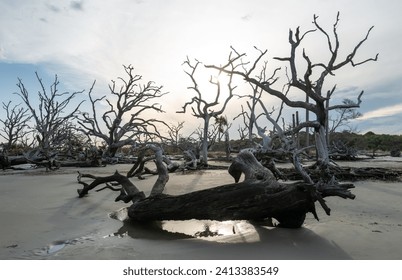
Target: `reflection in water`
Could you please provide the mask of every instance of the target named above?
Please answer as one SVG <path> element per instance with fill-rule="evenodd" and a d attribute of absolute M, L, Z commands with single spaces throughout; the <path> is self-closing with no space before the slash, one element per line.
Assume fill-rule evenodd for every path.
<path fill-rule="evenodd" d="M 160 221 L 141 223 L 130 221 L 123 222 L 123 226 L 116 232 L 105 237 L 121 237 L 128 236 L 135 239 L 162 240 L 168 240 L 189 239 L 196 238 L 210 241 L 235 243 L 254 242 L 260 241 L 258 235 L 253 225 L 246 221 L 224 221 L 224 222 L 209 220 L 188 220 L 184 221 Z"/>
<path fill-rule="evenodd" d="M 167 259 L 182 259 L 187 257 L 197 259 L 299 259 L 346 259 L 350 258 L 337 244 L 322 237 L 306 227 L 298 229 L 286 229 L 270 226 L 269 222 L 229 221 L 196 220 L 137 223 L 124 218 L 122 224 L 117 231 L 109 228 L 110 232 L 95 233 L 91 236 L 53 242 L 44 247 L 25 254 L 24 258 L 33 259 L 37 258 L 44 259 L 62 258 L 83 259 L 146 259 L 150 258 Z M 110 216 L 122 218 L 123 210 L 120 214 L 116 213 Z M 164 242 L 169 240 L 176 242 Z"/>
<path fill-rule="evenodd" d="M 48 254 L 52 254 L 64 248 L 68 243 L 66 243 L 62 241 L 61 242 L 53 244 L 49 244 L 47 247 L 47 251 L 46 253 Z"/>
<path fill-rule="evenodd" d="M 205 224 L 204 226 L 204 230 L 203 231 L 199 231 L 194 234 L 195 237 L 208 237 L 222 235 L 220 234 L 216 231 L 211 231 L 209 225 Z"/>
<path fill-rule="evenodd" d="M 104 237 L 123 237 L 128 236 L 135 239 L 170 240 L 196 238 L 211 241 L 229 243 L 239 243 L 258 242 L 260 239 L 254 225 L 247 221 L 225 221 L 203 220 L 167 221 L 141 223 L 132 221 L 128 218 L 127 209 L 123 208 L 108 215 L 112 218 L 122 221 L 123 225 L 118 231 Z M 266 225 L 261 224 L 260 226 L 264 226 L 268 229 L 271 228 Z"/>
<path fill-rule="evenodd" d="M 135 239 L 162 241 L 167 240 L 197 240 L 202 240 L 220 243 L 253 243 L 261 241 L 261 229 L 268 230 L 274 229 L 266 224 L 253 224 L 245 220 L 234 221 L 196 220 L 195 219 L 182 221 L 161 221 L 145 222 L 141 223 L 132 221 L 128 217 L 126 208 L 121 209 L 109 214 L 109 217 L 122 221 L 122 226 L 115 232 L 105 235 L 98 235 L 86 236 L 68 240 L 60 240 L 52 242 L 42 248 L 31 251 L 26 257 L 48 257 L 53 256 L 66 247 L 87 242 L 97 242 L 97 238 L 125 238 L 129 237 Z"/>

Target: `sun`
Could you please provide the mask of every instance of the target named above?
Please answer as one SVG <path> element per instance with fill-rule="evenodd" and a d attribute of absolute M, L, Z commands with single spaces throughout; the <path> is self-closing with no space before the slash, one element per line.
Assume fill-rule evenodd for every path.
<path fill-rule="evenodd" d="M 214 75 L 211 75 L 210 79 L 210 83 L 215 84 L 219 84 L 220 86 L 224 86 L 228 84 L 230 82 L 229 75 L 225 73 L 221 72 L 219 72 Z"/>

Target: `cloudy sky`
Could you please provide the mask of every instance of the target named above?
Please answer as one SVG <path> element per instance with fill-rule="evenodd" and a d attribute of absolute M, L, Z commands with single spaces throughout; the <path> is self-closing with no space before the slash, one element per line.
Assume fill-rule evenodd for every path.
<path fill-rule="evenodd" d="M 263 0 L 96 0 L 0 0 L 0 103 L 12 100 L 14 105 L 20 103 L 18 96 L 11 94 L 17 91 L 17 77 L 21 77 L 34 96 L 38 88 L 35 78 L 35 70 L 49 84 L 57 73 L 63 89 L 71 92 L 89 89 L 93 81 L 97 80 L 94 94 L 103 95 L 108 92 L 107 85 L 111 80 L 123 75 L 122 65 L 133 64 L 137 73 L 143 75 L 145 81 L 152 80 L 169 92 L 161 102 L 171 124 L 183 119 L 183 115 L 175 114 L 185 102 L 191 99 L 193 93 L 186 88 L 192 84 L 184 72 L 183 62 L 187 56 L 198 59 L 206 64 L 220 64 L 225 62 L 232 45 L 240 52 L 246 52 L 251 60 L 257 54 L 253 46 L 269 50 L 266 58 L 272 70 L 277 66 L 271 57 L 286 56 L 289 50 L 288 39 L 288 30 L 299 26 L 303 32 L 313 28 L 312 19 L 314 14 L 318 15 L 320 24 L 330 31 L 338 10 L 341 14 L 338 32 L 341 43 L 341 54 L 346 54 L 363 38 L 370 27 L 375 26 L 368 40 L 362 47 L 356 58 L 364 60 L 380 53 L 378 62 L 371 62 L 355 68 L 347 67 L 328 81 L 327 90 L 337 83 L 334 103 L 346 98 L 355 98 L 361 90 L 365 91 L 360 111 L 364 115 L 356 124 L 360 132 L 401 134 L 402 130 L 402 42 L 402 18 L 400 14 L 402 4 L 400 0 L 375 1 L 371 0 L 288 0 L 279 1 Z M 311 36 L 305 46 L 307 53 L 313 58 L 325 57 L 327 46 L 322 38 Z M 241 101 L 237 100 L 230 105 L 226 114 L 229 120 L 238 114 Z M 190 131 L 199 125 L 190 117 L 186 117 L 186 129 Z M 277 107 L 278 101 L 267 97 L 265 102 Z M 240 86 L 238 94 L 246 94 Z M 205 90 L 211 91 L 206 80 Z M 237 123 L 232 134 L 236 134 Z"/>

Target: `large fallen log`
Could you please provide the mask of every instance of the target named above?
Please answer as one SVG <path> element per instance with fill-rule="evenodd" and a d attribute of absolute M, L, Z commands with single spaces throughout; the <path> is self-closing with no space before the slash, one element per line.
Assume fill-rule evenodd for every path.
<path fill-rule="evenodd" d="M 229 173 L 235 178 L 235 183 L 175 196 L 163 194 L 164 185 L 168 180 L 169 175 L 162 163 L 162 154 L 158 152 L 156 148 L 152 146 L 156 153 L 156 159 L 159 176 L 152 189 L 150 197 L 146 197 L 127 177 L 116 172 L 113 176 L 98 177 L 87 174 L 79 174 L 78 181 L 85 188 L 77 190 L 80 197 L 87 195 L 90 190 L 101 184 L 111 182 L 122 187 L 117 189 L 107 184 L 106 188 L 120 191 L 120 194 L 116 200 L 121 200 L 134 203 L 128 207 L 128 215 L 131 220 L 137 221 L 205 219 L 218 220 L 260 220 L 275 218 L 282 227 L 296 228 L 302 226 L 307 212 L 312 212 L 317 219 L 315 208 L 315 201 L 326 196 L 339 196 L 345 198 L 355 198 L 348 189 L 354 186 L 350 184 L 340 185 L 335 183 L 331 185 L 321 184 L 316 186 L 302 182 L 298 182 L 290 184 L 278 183 L 271 171 L 261 165 L 250 152 L 241 152 L 229 168 Z M 90 184 L 83 182 L 82 178 L 89 178 L 94 179 Z M 244 174 L 244 180 L 239 182 L 242 174 Z"/>
<path fill-rule="evenodd" d="M 262 220 L 270 218 L 275 218 L 279 222 L 281 226 L 294 228 L 299 227 L 303 224 L 305 217 L 305 213 L 313 211 L 314 205 L 309 193 L 295 185 L 289 186 L 279 185 L 273 188 L 268 188 L 264 182 L 241 182 L 189 193 L 177 196 L 161 195 L 152 196 L 138 201 L 128 208 L 128 214 L 131 219 L 135 221 L 174 220 L 203 219 L 224 221 L 225 220 Z"/>

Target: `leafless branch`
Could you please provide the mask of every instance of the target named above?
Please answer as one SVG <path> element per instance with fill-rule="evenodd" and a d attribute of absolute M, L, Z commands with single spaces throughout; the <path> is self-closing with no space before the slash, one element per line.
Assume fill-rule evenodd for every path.
<path fill-rule="evenodd" d="M 61 128 L 64 125 L 72 119 L 79 110 L 80 106 L 85 101 L 82 101 L 76 106 L 69 113 L 65 113 L 68 106 L 75 96 L 83 92 L 84 91 L 79 91 L 71 93 L 68 92 L 58 93 L 59 80 L 56 74 L 54 82 L 50 85 L 50 92 L 47 91 L 42 80 L 36 71 L 36 76 L 42 90 L 38 92 L 39 104 L 36 108 L 31 101 L 31 97 L 22 80 L 18 78 L 18 83 L 17 85 L 20 91 L 15 94 L 20 96 L 22 100 L 28 108 L 35 123 L 35 127 L 34 128 L 37 133 L 37 138 L 39 141 L 40 149 L 44 155 L 48 155 L 51 148 L 56 148 L 58 144 L 55 137 L 54 137 Z"/>
<path fill-rule="evenodd" d="M 80 126 L 79 130 L 92 136 L 98 137 L 104 140 L 108 144 L 106 155 L 113 157 L 117 150 L 124 145 L 134 144 L 137 140 L 144 139 L 144 137 L 162 137 L 159 132 L 158 125 L 168 126 L 165 122 L 154 118 L 150 119 L 145 119 L 141 116 L 146 112 L 155 112 L 160 113 L 164 112 L 159 103 L 149 103 L 156 99 L 160 98 L 168 93 L 162 91 L 162 86 L 157 86 L 151 81 L 141 85 L 142 76 L 134 74 L 134 67 L 130 65 L 128 66 L 123 66 L 127 78 L 118 77 L 117 82 L 112 80 L 109 85 L 110 95 L 111 99 L 104 96 L 100 98 L 94 99 L 92 95 L 95 83 L 94 82 L 88 94 L 92 109 L 91 114 L 85 112 L 81 112 L 77 119 Z M 103 100 L 108 104 L 108 109 L 100 116 L 97 111 L 97 104 Z M 98 123 L 101 119 L 103 122 L 106 130 Z"/>
<path fill-rule="evenodd" d="M 335 105 L 331 106 L 326 109 L 329 111 L 331 110 L 342 109 L 359 108 L 362 101 L 361 98 L 364 92 L 365 91 L 360 91 L 362 92 L 358 95 L 357 102 L 351 102 Z"/>
<path fill-rule="evenodd" d="M 228 74 L 227 91 L 228 95 L 223 101 L 220 101 L 222 92 L 221 83 L 219 80 L 214 80 L 211 76 L 209 82 L 216 87 L 215 99 L 211 102 L 207 102 L 198 85 L 196 77 L 198 66 L 202 63 L 197 60 L 192 61 L 187 57 L 186 61 L 183 64 L 190 70 L 185 70 L 185 72 L 193 84 L 187 88 L 196 92 L 196 96 L 192 97 L 191 101 L 187 101 L 183 106 L 181 111 L 177 111 L 177 113 L 186 113 L 187 108 L 190 107 L 195 117 L 202 119 L 204 121 L 202 137 L 202 144 L 203 160 L 206 165 L 207 163 L 207 152 L 210 142 L 208 145 L 209 123 L 211 118 L 216 118 L 221 115 L 222 115 L 226 108 L 228 103 L 233 96 L 233 93 L 236 87 L 232 85 L 233 76 Z M 242 56 L 236 53 L 236 57 L 232 59 L 232 53 L 229 55 L 227 67 L 229 67 L 233 70 L 238 66 L 233 64 L 237 60 Z M 218 75 L 225 73 L 222 71 L 218 71 Z"/>
<path fill-rule="evenodd" d="M 336 109 L 344 109 L 351 106 L 355 108 L 360 105 L 362 93 L 358 96 L 356 104 L 342 104 L 329 106 L 329 100 L 335 91 L 335 86 L 330 90 L 326 96 L 323 90 L 327 75 L 334 75 L 336 71 L 349 64 L 355 66 L 371 61 L 376 61 L 379 55 L 356 63 L 355 58 L 357 52 L 366 40 L 374 27 L 371 27 L 364 38 L 358 42 L 345 59 L 339 59 L 340 42 L 338 34 L 338 29 L 340 18 L 338 13 L 332 28 L 332 35 L 323 28 L 322 28 L 318 21 L 318 16 L 314 15 L 313 20 L 314 29 L 311 29 L 305 32 L 301 32 L 299 26 L 294 30 L 290 29 L 289 34 L 288 41 L 290 45 L 290 52 L 289 56 L 283 57 L 274 57 L 274 59 L 280 61 L 288 63 L 289 67 L 289 72 L 287 86 L 289 90 L 275 88 L 276 83 L 275 72 L 271 77 L 258 75 L 254 76 L 252 74 L 256 69 L 262 57 L 265 53 L 257 49 L 258 53 L 257 58 L 251 64 L 251 68 L 247 69 L 246 65 L 250 63 L 242 60 L 247 56 L 236 51 L 234 56 L 224 66 L 208 65 L 205 67 L 215 69 L 221 72 L 242 77 L 244 80 L 252 84 L 267 93 L 280 99 L 284 105 L 294 108 L 298 108 L 303 109 L 316 115 L 317 122 L 313 124 L 308 122 L 308 126 L 315 125 L 314 135 L 318 155 L 317 159 L 318 165 L 322 167 L 328 166 L 329 162 L 328 147 L 327 140 L 325 136 L 328 130 L 328 111 Z M 300 53 L 299 49 L 302 45 L 302 41 L 307 38 L 308 34 L 315 32 L 323 35 L 326 39 L 330 55 L 328 61 L 324 62 L 313 62 L 305 48 L 302 52 L 302 58 L 306 62 L 303 64 L 297 63 Z M 300 100 L 290 99 L 286 93 L 295 90 L 294 94 L 301 93 L 304 95 Z M 232 69 L 233 61 L 240 62 L 243 70 Z M 261 68 L 266 70 L 266 63 Z M 318 128 L 315 126 L 319 124 Z"/>
<path fill-rule="evenodd" d="M 16 105 L 11 108 L 11 100 L 7 103 L 2 103 L 6 114 L 6 118 L 0 120 L 3 125 L 0 131 L 0 135 L 8 142 L 6 144 L 9 149 L 14 145 L 26 135 L 31 132 L 28 129 L 28 122 L 31 118 L 31 115 L 29 115 L 29 109 L 23 108 L 19 106 L 21 105 Z"/>

